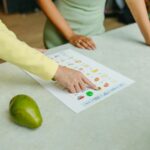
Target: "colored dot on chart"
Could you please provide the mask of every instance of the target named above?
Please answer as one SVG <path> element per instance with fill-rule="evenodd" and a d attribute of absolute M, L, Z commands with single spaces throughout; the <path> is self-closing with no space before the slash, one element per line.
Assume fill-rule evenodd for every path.
<path fill-rule="evenodd" d="M 79 60 L 74 61 L 77 63 L 81 63 L 83 61 Z"/>
<path fill-rule="evenodd" d="M 109 83 L 106 82 L 104 85 L 104 87 L 109 87 Z"/>
<path fill-rule="evenodd" d="M 86 97 L 83 96 L 80 96 L 79 95 L 78 100 L 82 100 Z"/>
<path fill-rule="evenodd" d="M 95 73 L 99 71 L 98 69 L 91 70 L 93 71 L 91 72 Z"/>
<path fill-rule="evenodd" d="M 100 88 L 99 86 L 97 90 L 102 90 L 101 86 Z"/>
<path fill-rule="evenodd" d="M 93 96 L 94 93 L 91 91 L 89 91 L 85 93 L 87 94 L 85 95 L 89 96 Z"/>
<path fill-rule="evenodd" d="M 96 82 L 100 80 L 100 79 L 101 78 L 97 77 L 94 79 Z"/>

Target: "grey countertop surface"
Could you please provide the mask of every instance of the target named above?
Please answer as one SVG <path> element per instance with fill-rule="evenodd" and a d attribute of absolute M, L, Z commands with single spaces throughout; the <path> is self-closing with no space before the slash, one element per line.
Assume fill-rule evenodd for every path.
<path fill-rule="evenodd" d="M 0 126 L 0 150 L 150 150 L 150 89 L 149 91 L 150 83 L 150 48 L 144 44 L 143 38 L 136 24 L 135 24 L 108 32 L 98 37 L 93 37 L 97 45 L 97 50 L 93 52 L 76 49 L 76 50 L 114 70 L 136 81 L 130 87 L 126 88 L 80 113 L 78 115 L 72 111 L 48 92 L 23 71 L 15 66 L 8 63 L 0 64 L 0 119 L 1 117 Z M 28 129 L 18 126 L 11 122 L 8 111 L 9 101 L 13 96 L 22 93 L 32 96 L 37 101 L 44 119 L 43 125 L 39 128 L 35 130 Z M 68 44 L 51 50 L 52 53 L 61 50 L 62 50 L 72 46 Z"/>

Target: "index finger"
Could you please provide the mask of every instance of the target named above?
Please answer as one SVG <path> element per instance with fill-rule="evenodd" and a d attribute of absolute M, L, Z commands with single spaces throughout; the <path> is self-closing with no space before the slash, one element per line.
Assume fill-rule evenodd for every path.
<path fill-rule="evenodd" d="M 82 79 L 83 81 L 83 82 L 87 84 L 89 88 L 96 90 L 98 89 L 96 85 L 94 84 L 88 79 L 87 79 L 84 75 Z"/>

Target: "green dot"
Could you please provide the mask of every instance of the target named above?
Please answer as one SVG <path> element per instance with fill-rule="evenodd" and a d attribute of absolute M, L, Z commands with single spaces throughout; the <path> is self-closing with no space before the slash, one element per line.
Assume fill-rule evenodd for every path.
<path fill-rule="evenodd" d="M 89 96 L 93 96 L 93 92 L 91 91 L 89 91 L 85 93 L 87 94 L 85 95 Z"/>

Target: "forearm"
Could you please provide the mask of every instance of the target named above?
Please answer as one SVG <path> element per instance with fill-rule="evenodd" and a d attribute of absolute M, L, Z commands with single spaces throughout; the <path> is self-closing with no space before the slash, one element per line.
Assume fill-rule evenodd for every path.
<path fill-rule="evenodd" d="M 126 0 L 127 3 L 135 19 L 138 24 L 141 31 L 144 37 L 146 42 L 150 44 L 150 22 L 149 20 L 147 11 L 145 1 L 143 0 Z"/>
<path fill-rule="evenodd" d="M 17 39 L 11 31 L 9 31 L 0 21 L 0 58 L 4 60 L 14 64 L 30 72 L 35 74 L 44 79 L 48 79 L 46 80 L 53 78 L 55 74 L 58 67 L 57 63 L 56 63 L 45 56 L 41 53 L 32 48 L 25 43 Z"/>
<path fill-rule="evenodd" d="M 37 0 L 43 11 L 48 18 L 55 26 L 62 34 L 68 41 L 74 34 L 72 30 L 68 24 L 67 23 L 63 16 L 62 16 L 58 10 L 55 5 L 52 1 L 53 0 Z"/>

